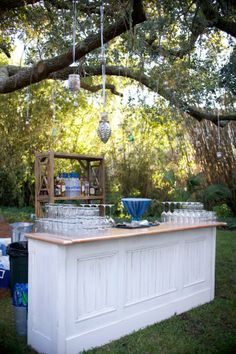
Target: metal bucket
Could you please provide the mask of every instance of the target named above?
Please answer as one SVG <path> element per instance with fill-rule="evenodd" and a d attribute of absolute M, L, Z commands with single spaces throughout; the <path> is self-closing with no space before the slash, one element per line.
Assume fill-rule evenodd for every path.
<path fill-rule="evenodd" d="M 12 227 L 11 234 L 11 242 L 27 241 L 26 237 L 25 239 L 25 234 L 28 233 L 32 232 L 33 230 L 34 223 L 24 222 L 17 222 L 9 225 Z"/>

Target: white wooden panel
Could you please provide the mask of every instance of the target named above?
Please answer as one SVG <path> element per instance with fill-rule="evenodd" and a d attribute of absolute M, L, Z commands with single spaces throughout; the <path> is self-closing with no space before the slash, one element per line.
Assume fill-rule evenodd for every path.
<path fill-rule="evenodd" d="M 190 240 L 186 241 L 184 245 L 184 283 L 184 287 L 192 286 L 200 283 L 206 281 L 206 239 L 199 238 L 201 239 Z"/>
<path fill-rule="evenodd" d="M 159 247 L 145 248 L 126 251 L 126 282 L 125 286 L 126 290 L 126 305 L 132 304 L 158 296 L 172 292 L 177 290 L 176 278 L 176 274 L 174 270 L 176 267 L 177 254 L 176 250 L 177 244 L 169 245 Z"/>
<path fill-rule="evenodd" d="M 107 313 L 116 309 L 116 298 L 117 290 L 114 285 L 116 284 L 113 279 L 116 272 L 116 254 L 111 252 L 110 254 L 106 254 L 83 258 L 78 258 L 76 267 L 77 271 L 76 299 L 77 303 L 76 306 L 77 310 L 76 321 L 79 321 Z"/>
<path fill-rule="evenodd" d="M 32 330 L 38 333 L 48 339 L 52 339 L 52 328 L 53 324 L 52 321 L 48 321 L 48 316 L 52 319 L 53 309 L 52 297 L 51 295 L 52 289 L 50 285 L 54 283 L 52 263 L 51 256 L 52 255 L 50 251 L 51 249 L 50 244 L 49 247 L 44 249 L 39 252 L 34 251 L 32 254 L 32 261 L 31 266 L 35 269 L 37 269 L 37 272 L 34 272 L 34 282 L 35 286 L 33 287 L 31 295 L 34 299 L 32 303 Z M 45 313 L 45 308 L 48 308 L 47 313 Z M 47 282 L 44 281 L 47 277 Z"/>

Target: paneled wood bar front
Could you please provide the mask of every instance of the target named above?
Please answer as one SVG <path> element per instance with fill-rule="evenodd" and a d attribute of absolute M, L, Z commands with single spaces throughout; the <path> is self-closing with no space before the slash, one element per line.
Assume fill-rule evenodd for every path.
<path fill-rule="evenodd" d="M 28 344 L 40 353 L 51 354 L 76 354 L 83 350 L 102 345 L 141 328 L 163 320 L 210 301 L 214 299 L 215 259 L 215 246 L 216 228 L 221 223 L 181 226 L 164 223 L 159 226 L 134 230 L 120 229 L 110 229 L 98 234 L 74 237 L 37 233 L 28 234 L 29 248 L 29 296 L 28 319 Z"/>

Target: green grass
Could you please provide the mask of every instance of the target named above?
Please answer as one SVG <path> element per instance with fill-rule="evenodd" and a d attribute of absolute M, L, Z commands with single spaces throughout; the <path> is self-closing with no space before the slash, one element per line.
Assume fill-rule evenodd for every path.
<path fill-rule="evenodd" d="M 31 214 L 34 214 L 34 208 L 29 206 L 27 207 L 20 208 L 14 207 L 8 207 L 0 206 L 0 215 L 2 215 L 9 223 L 25 221 L 32 221 L 31 218 Z"/>
<path fill-rule="evenodd" d="M 163 322 L 153 325 L 129 335 L 102 347 L 84 352 L 87 354 L 155 354 L 160 353 L 160 354 L 215 353 L 221 354 L 234 353 L 236 348 L 236 232 L 219 230 L 217 234 L 216 275 L 216 287 L 215 300 L 210 303 L 196 308 L 181 315 L 175 316 Z M 0 342 L 1 354 L 5 353 L 20 354 L 35 353 L 27 347 L 24 339 L 20 338 L 15 335 L 12 313 L 9 296 L 0 301 Z"/>

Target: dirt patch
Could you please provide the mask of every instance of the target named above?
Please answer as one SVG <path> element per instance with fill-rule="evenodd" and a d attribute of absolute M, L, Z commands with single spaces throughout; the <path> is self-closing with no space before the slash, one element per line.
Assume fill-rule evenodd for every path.
<path fill-rule="evenodd" d="M 11 228 L 8 222 L 6 222 L 6 221 L 0 214 L 0 238 L 6 238 L 10 237 L 11 232 Z"/>
<path fill-rule="evenodd" d="M 0 288 L 0 300 L 7 297 L 10 297 L 10 289 L 4 288 Z"/>

